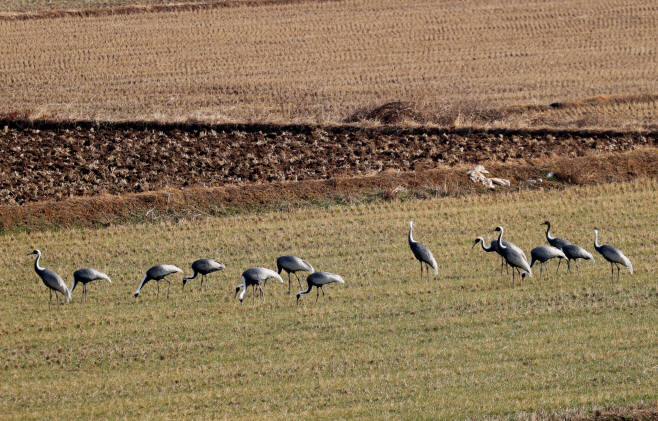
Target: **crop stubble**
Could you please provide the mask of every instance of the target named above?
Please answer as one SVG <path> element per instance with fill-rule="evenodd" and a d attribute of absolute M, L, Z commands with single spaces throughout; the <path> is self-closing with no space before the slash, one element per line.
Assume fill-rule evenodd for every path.
<path fill-rule="evenodd" d="M 658 47 L 655 41 L 658 7 L 652 1 L 606 1 L 529 3 L 521 1 L 499 3 L 410 1 L 309 2 L 279 6 L 244 7 L 122 15 L 0 21 L 2 63 L 0 67 L 0 112 L 29 111 L 32 115 L 74 119 L 183 121 L 191 119 L 213 122 L 340 122 L 358 110 L 394 101 L 409 101 L 415 105 L 424 122 L 518 126 L 546 125 L 656 127 L 656 100 L 624 102 L 621 106 L 608 104 L 556 113 L 551 111 L 515 113 L 493 112 L 515 104 L 545 104 L 578 100 L 599 95 L 632 96 L 658 93 Z"/>

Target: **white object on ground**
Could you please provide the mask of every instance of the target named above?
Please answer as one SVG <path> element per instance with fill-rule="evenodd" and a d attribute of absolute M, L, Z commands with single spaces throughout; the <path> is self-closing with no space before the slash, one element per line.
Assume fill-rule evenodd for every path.
<path fill-rule="evenodd" d="M 510 186 L 510 181 L 505 179 L 499 178 L 489 178 L 483 175 L 490 173 L 482 165 L 478 165 L 467 173 L 471 181 L 480 183 L 486 187 L 490 189 L 494 189 L 496 185 Z"/>

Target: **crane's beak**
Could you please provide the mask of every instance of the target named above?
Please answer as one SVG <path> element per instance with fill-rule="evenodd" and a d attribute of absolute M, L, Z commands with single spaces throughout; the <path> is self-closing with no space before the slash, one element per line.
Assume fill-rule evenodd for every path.
<path fill-rule="evenodd" d="M 298 294 L 297 299 L 296 305 L 297 304 L 298 305 L 300 297 Z"/>
<path fill-rule="evenodd" d="M 473 245 L 472 248 L 473 248 L 478 244 L 479 240 L 476 240 Z"/>

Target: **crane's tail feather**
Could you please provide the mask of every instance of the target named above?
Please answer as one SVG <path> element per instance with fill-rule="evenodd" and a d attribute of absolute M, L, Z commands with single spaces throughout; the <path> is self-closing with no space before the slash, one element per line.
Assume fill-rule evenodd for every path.
<path fill-rule="evenodd" d="M 432 256 L 432 260 L 431 265 L 434 270 L 434 276 L 438 276 L 438 266 L 436 261 Z"/>
<path fill-rule="evenodd" d="M 66 298 L 65 303 L 68 303 L 72 301 L 71 292 L 66 286 L 64 286 L 65 290 L 65 296 Z"/>

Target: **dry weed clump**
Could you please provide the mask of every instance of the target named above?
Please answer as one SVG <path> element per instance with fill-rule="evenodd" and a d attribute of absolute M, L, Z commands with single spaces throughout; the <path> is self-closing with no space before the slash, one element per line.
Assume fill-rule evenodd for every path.
<path fill-rule="evenodd" d="M 658 14 L 650 0 L 573 2 L 562 0 L 539 6 L 519 0 L 493 5 L 472 0 L 455 4 L 415 0 L 403 3 L 393 0 L 353 0 L 341 2 L 272 3 L 255 7 L 175 8 L 170 11 L 62 17 L 50 19 L 1 19 L 0 30 L 5 36 L 0 51 L 4 59 L 0 72 L 0 113 L 29 110 L 36 115 L 56 115 L 60 118 L 105 121 L 129 120 L 179 122 L 200 121 L 209 123 L 246 122 L 334 124 L 365 119 L 364 124 L 436 124 L 444 126 L 527 127 L 546 126 L 656 128 L 656 102 L 611 102 L 594 107 L 550 108 L 550 104 L 574 102 L 588 97 L 654 95 L 658 90 L 658 52 L 653 34 Z M 549 112 L 510 114 L 501 111 L 514 104 L 549 105 Z"/>

